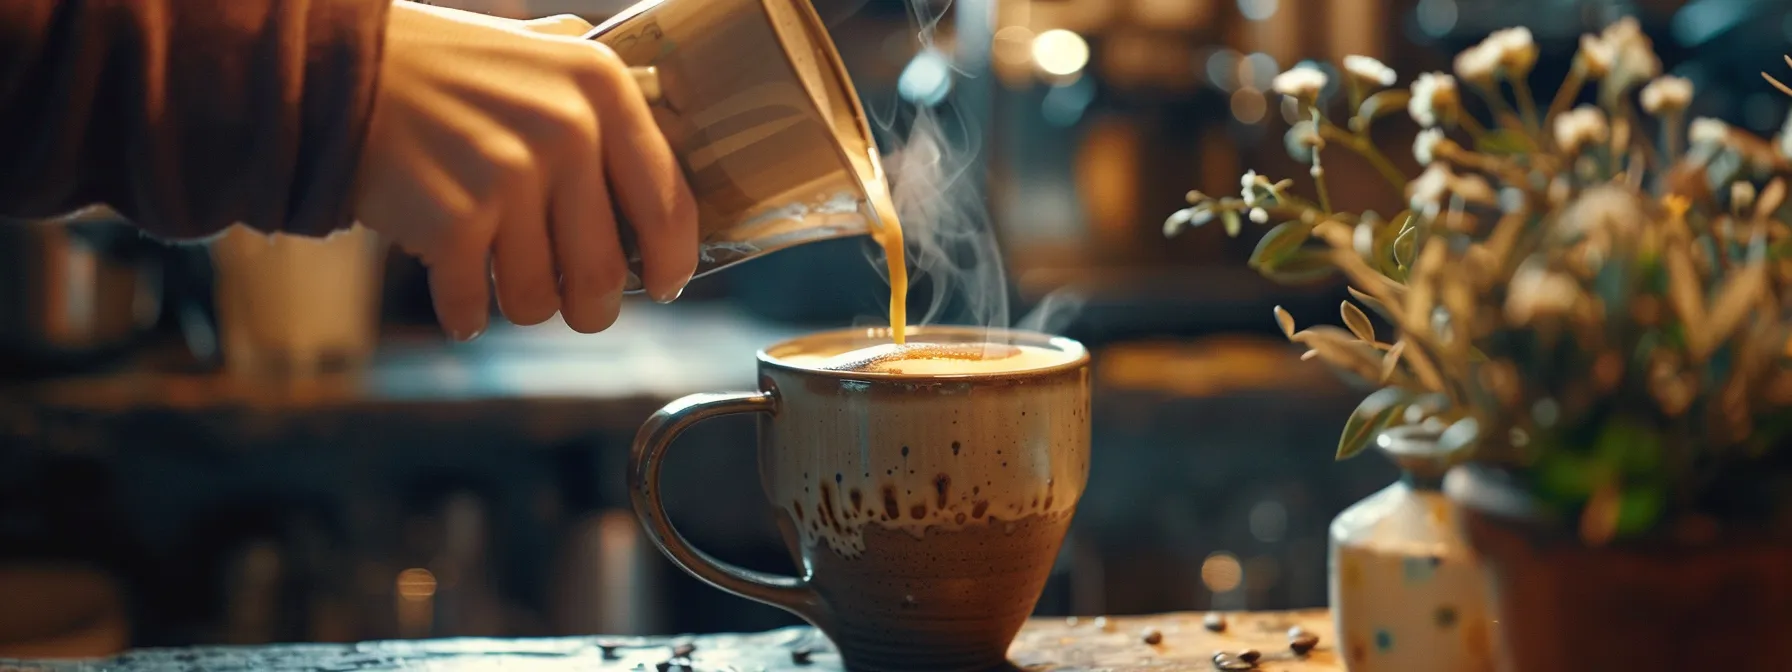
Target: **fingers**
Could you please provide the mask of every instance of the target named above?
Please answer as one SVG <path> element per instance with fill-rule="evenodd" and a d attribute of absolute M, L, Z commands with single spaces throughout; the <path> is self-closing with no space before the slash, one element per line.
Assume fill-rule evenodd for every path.
<path fill-rule="evenodd" d="M 698 232 L 695 202 L 678 164 L 643 95 L 609 48 L 592 43 L 606 64 L 608 76 L 596 79 L 591 95 L 603 130 L 602 158 L 622 211 L 635 233 L 642 261 L 642 280 L 648 294 L 656 301 L 669 302 L 677 297 L 691 278 L 697 263 Z"/>
<path fill-rule="evenodd" d="M 572 162 L 555 193 L 552 218 L 556 260 L 560 269 L 561 312 L 567 325 L 580 333 L 595 333 L 610 327 L 617 319 L 621 306 L 626 270 L 612 203 L 605 179 L 604 166 L 596 146 Z"/>
<path fill-rule="evenodd" d="M 483 333 L 487 325 L 490 296 L 487 275 L 488 252 L 484 245 L 437 256 L 427 268 L 433 304 L 438 320 L 450 337 L 458 341 L 469 341 Z"/>
<path fill-rule="evenodd" d="M 512 323 L 521 326 L 532 326 L 546 321 L 560 310 L 560 300 L 541 184 L 534 180 L 521 180 L 518 188 L 505 193 L 500 204 L 504 212 L 494 243 L 492 272 L 497 288 L 499 308 Z"/>
<path fill-rule="evenodd" d="M 517 22 L 519 26 L 531 32 L 542 34 L 569 37 L 581 37 L 592 30 L 593 26 L 588 22 L 577 16 L 569 14 L 559 15 Z"/>

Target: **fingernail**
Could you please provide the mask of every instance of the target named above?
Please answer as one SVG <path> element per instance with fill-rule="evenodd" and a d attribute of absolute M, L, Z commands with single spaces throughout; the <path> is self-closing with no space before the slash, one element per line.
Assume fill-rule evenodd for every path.
<path fill-rule="evenodd" d="M 679 298 L 684 290 L 684 286 L 680 286 L 669 292 L 664 292 L 653 297 L 654 302 L 664 305 L 671 303 Z"/>
<path fill-rule="evenodd" d="M 483 333 L 483 328 L 470 331 L 465 331 L 455 330 L 450 333 L 450 337 L 455 341 L 461 343 L 465 343 L 470 342 L 480 337 Z"/>

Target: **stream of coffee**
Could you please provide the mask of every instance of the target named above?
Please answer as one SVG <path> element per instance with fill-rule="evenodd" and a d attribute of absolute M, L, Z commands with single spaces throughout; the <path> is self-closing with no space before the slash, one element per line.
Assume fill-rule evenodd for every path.
<path fill-rule="evenodd" d="M 887 186 L 874 180 L 866 186 L 871 190 L 869 201 L 872 211 L 871 236 L 885 254 L 890 288 L 889 304 L 888 308 L 891 336 L 895 344 L 906 344 L 906 310 L 908 287 L 908 278 L 903 231 Z"/>

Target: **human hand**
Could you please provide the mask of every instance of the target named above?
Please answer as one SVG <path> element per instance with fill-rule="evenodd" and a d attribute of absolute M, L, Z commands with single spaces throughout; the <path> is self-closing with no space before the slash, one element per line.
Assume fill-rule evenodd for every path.
<path fill-rule="evenodd" d="M 503 315 L 518 325 L 539 324 L 559 312 L 573 329 L 591 334 L 611 326 L 619 313 L 627 273 L 612 196 L 636 234 L 646 292 L 660 302 L 675 299 L 695 271 L 697 247 L 696 206 L 677 163 L 627 67 L 605 45 L 579 38 L 591 25 L 571 16 L 519 22 L 400 0 L 391 9 L 378 94 L 359 166 L 357 219 L 426 264 L 437 317 L 451 336 L 465 341 L 484 331 L 492 280 Z"/>

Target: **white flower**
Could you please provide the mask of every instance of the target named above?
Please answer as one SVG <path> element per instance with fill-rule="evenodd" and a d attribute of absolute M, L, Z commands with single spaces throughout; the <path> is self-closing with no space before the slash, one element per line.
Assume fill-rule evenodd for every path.
<path fill-rule="evenodd" d="M 1589 71 L 1596 65 L 1593 60 L 1605 58 L 1607 70 L 1603 84 L 1609 90 L 1623 92 L 1661 75 L 1661 64 L 1648 37 L 1641 30 L 1640 25 L 1634 18 L 1628 17 L 1609 26 L 1596 38 L 1583 38 L 1582 52 L 1587 54 Z"/>
<path fill-rule="evenodd" d="M 1693 93 L 1692 83 L 1683 77 L 1664 76 L 1655 79 L 1643 88 L 1640 95 L 1642 107 L 1651 114 L 1659 114 L 1684 110 L 1690 104 Z"/>
<path fill-rule="evenodd" d="M 1457 176 L 1445 163 L 1432 163 L 1419 177 L 1410 183 L 1408 189 L 1409 205 L 1413 211 L 1433 217 L 1440 210 L 1446 197 L 1453 194 L 1468 202 L 1490 204 L 1497 202 L 1497 196 L 1489 183 L 1478 175 Z"/>
<path fill-rule="evenodd" d="M 1421 131 L 1416 137 L 1413 148 L 1414 156 L 1421 165 L 1428 165 L 1434 162 L 1436 147 L 1445 139 L 1441 128 L 1432 127 Z"/>
<path fill-rule="evenodd" d="M 1729 126 L 1721 120 L 1701 117 L 1692 121 L 1689 130 L 1689 139 L 1696 144 L 1721 144 L 1726 142 L 1729 132 Z"/>
<path fill-rule="evenodd" d="M 1240 179 L 1242 199 L 1246 207 L 1255 207 L 1258 201 L 1258 195 L 1259 189 L 1268 185 L 1267 180 L 1259 175 L 1253 170 L 1248 170 Z"/>
<path fill-rule="evenodd" d="M 1788 158 L 1792 158 L 1792 114 L 1789 114 L 1787 119 L 1777 139 L 1778 140 L 1777 147 L 1782 157 Z"/>
<path fill-rule="evenodd" d="M 1497 47 L 1486 42 L 1482 42 L 1459 53 L 1454 60 L 1453 66 L 1457 76 L 1470 83 L 1483 86 L 1492 86 L 1500 66 L 1501 54 Z"/>
<path fill-rule="evenodd" d="M 1580 47 L 1577 53 L 1577 59 L 1590 77 L 1599 78 L 1605 77 L 1610 71 L 1616 56 L 1614 45 L 1608 43 L 1599 36 L 1586 34 L 1580 37 Z"/>
<path fill-rule="evenodd" d="M 1579 151 L 1585 145 L 1603 143 L 1609 139 L 1610 129 L 1604 112 L 1595 106 L 1583 105 L 1568 112 L 1563 113 L 1556 118 L 1553 131 L 1558 148 L 1565 152 L 1572 153 Z"/>
<path fill-rule="evenodd" d="M 1383 87 L 1392 86 L 1397 80 L 1397 74 L 1394 70 L 1375 58 L 1358 55 L 1346 55 L 1343 60 L 1343 66 L 1347 73 L 1365 82 L 1376 84 Z"/>
<path fill-rule="evenodd" d="M 1269 220 L 1269 214 L 1265 209 L 1258 207 L 1249 209 L 1248 218 L 1253 222 L 1259 224 L 1266 224 Z"/>
<path fill-rule="evenodd" d="M 1423 73 L 1412 83 L 1408 110 L 1413 119 L 1422 126 L 1428 127 L 1437 125 L 1440 117 L 1449 118 L 1460 104 L 1460 97 L 1455 78 L 1445 73 Z"/>
<path fill-rule="evenodd" d="M 1316 68 L 1304 66 L 1298 66 L 1276 76 L 1272 81 L 1272 90 L 1286 96 L 1303 99 L 1312 99 L 1317 97 L 1320 92 L 1328 84 L 1328 77 L 1324 72 Z"/>
<path fill-rule="evenodd" d="M 1491 45 L 1498 54 L 1499 63 L 1510 77 L 1516 78 L 1525 76 L 1533 69 L 1538 57 L 1538 50 L 1530 30 L 1524 27 L 1515 27 L 1496 31 L 1489 35 L 1484 44 Z"/>
<path fill-rule="evenodd" d="M 1505 311 L 1509 319 L 1518 324 L 1529 324 L 1534 317 L 1547 317 L 1563 315 L 1570 311 L 1581 292 L 1579 287 L 1570 276 L 1550 271 L 1540 263 L 1527 262 L 1514 275 L 1509 284 Z"/>

